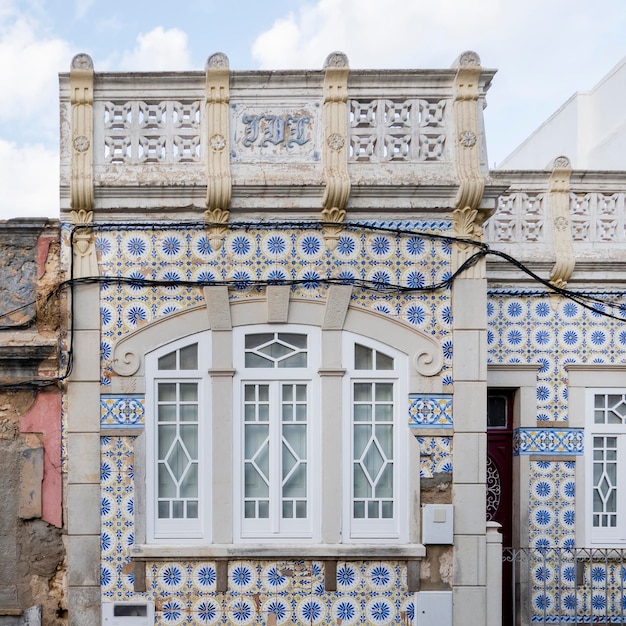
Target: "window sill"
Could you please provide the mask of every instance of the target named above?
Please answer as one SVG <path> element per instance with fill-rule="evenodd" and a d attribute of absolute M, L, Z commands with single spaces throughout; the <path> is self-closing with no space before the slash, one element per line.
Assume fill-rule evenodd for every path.
<path fill-rule="evenodd" d="M 224 560 L 246 559 L 275 560 L 376 560 L 387 559 L 392 560 L 421 559 L 426 555 L 426 547 L 422 544 L 377 544 L 365 543 L 343 544 L 284 544 L 270 545 L 266 543 L 258 544 L 242 544 L 174 545 L 152 544 L 135 545 L 131 550 L 131 557 L 136 560 L 159 560 L 170 559 L 189 560 L 193 559 Z"/>

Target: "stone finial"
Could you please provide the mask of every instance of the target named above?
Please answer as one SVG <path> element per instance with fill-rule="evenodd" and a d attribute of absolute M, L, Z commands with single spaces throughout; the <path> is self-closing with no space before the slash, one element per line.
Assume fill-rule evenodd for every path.
<path fill-rule="evenodd" d="M 554 170 L 555 169 L 571 169 L 571 163 L 569 158 L 565 156 L 561 155 L 561 156 L 556 157 L 553 161 L 549 163 L 546 169 Z"/>
<path fill-rule="evenodd" d="M 88 54 L 84 53 L 79 53 L 72 58 L 71 65 L 71 70 L 94 70 L 93 60 Z"/>
<path fill-rule="evenodd" d="M 454 69 L 462 67 L 480 67 L 481 63 L 480 57 L 476 52 L 472 51 L 465 51 L 459 55 L 452 65 Z"/>
<path fill-rule="evenodd" d="M 217 52 L 209 56 L 205 65 L 205 69 L 229 69 L 229 60 L 226 54 L 221 52 Z"/>
<path fill-rule="evenodd" d="M 324 63 L 323 69 L 334 68 L 348 68 L 349 66 L 348 58 L 346 54 L 342 52 L 338 51 L 334 51 L 328 55 Z"/>

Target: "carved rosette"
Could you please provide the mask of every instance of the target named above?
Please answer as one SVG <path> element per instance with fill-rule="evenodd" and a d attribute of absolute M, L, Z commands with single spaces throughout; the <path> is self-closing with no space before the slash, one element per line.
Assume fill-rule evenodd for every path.
<path fill-rule="evenodd" d="M 456 208 L 453 213 L 454 221 L 454 233 L 456 237 L 477 240 L 482 240 L 483 235 L 482 224 L 486 217 L 479 209 L 485 185 L 485 176 L 481 173 L 480 160 L 480 136 L 479 83 L 482 70 L 479 57 L 475 52 L 467 51 L 460 55 L 454 65 L 457 71 L 454 86 L 455 93 L 453 103 L 453 110 L 456 133 L 456 169 L 460 184 L 455 202 Z M 457 266 L 463 263 L 476 250 L 471 246 L 459 245 L 456 249 L 456 260 Z M 476 265 L 468 271 L 468 277 L 484 277 L 484 262 Z"/>
<path fill-rule="evenodd" d="M 565 287 L 575 268 L 575 260 L 573 252 L 570 218 L 570 178 L 572 170 L 569 159 L 563 156 L 558 156 L 552 164 L 552 171 L 549 183 L 549 192 L 547 196 L 547 211 L 552 221 L 552 235 L 556 261 L 550 273 L 550 282 L 561 289 Z"/>
<path fill-rule="evenodd" d="M 93 222 L 94 195 L 93 188 L 93 91 L 94 73 L 92 59 L 86 54 L 78 54 L 73 58 L 70 70 L 71 134 L 71 222 L 76 227 L 73 237 L 73 277 L 82 277 L 98 275 L 98 270 L 94 236 L 90 226 Z"/>
<path fill-rule="evenodd" d="M 227 229 L 232 186 L 230 170 L 229 86 L 230 75 L 228 57 L 222 53 L 216 53 L 209 57 L 206 64 L 206 109 L 207 131 L 207 189 L 205 218 L 209 228 L 209 238 L 214 249 L 221 249 Z"/>
<path fill-rule="evenodd" d="M 347 87 L 349 67 L 347 56 L 340 52 L 333 52 L 327 58 L 324 65 L 325 74 L 324 81 L 324 98 L 322 114 L 324 142 L 322 148 L 322 155 L 324 167 L 325 191 L 322 203 L 322 221 L 329 224 L 324 231 L 324 238 L 329 249 L 335 249 L 342 229 L 340 225 L 345 218 L 345 210 L 350 192 L 350 181 L 348 173 L 348 150 L 347 146 L 348 128 L 348 92 Z"/>

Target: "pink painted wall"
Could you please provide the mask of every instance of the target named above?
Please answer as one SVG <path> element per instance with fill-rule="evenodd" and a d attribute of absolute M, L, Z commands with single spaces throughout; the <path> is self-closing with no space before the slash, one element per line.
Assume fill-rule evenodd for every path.
<path fill-rule="evenodd" d="M 34 404 L 20 419 L 20 432 L 43 433 L 44 457 L 44 468 L 42 488 L 42 516 L 45 521 L 57 527 L 61 528 L 63 524 L 62 515 L 61 431 L 61 398 L 60 393 L 39 391 Z"/>

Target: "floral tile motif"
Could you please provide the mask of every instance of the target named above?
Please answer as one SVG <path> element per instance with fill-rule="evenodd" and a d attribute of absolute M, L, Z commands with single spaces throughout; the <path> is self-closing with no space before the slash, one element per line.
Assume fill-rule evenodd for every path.
<path fill-rule="evenodd" d="M 423 395 L 409 395 L 409 424 L 411 428 L 427 427 L 430 428 L 450 428 L 453 426 L 452 399 L 452 395 L 442 395 L 427 394 Z"/>
<path fill-rule="evenodd" d="M 514 455 L 543 454 L 547 454 L 582 455 L 584 451 L 583 445 L 584 441 L 584 431 L 581 429 L 558 429 L 554 428 L 534 429 L 524 429 L 520 428 L 515 430 L 514 435 Z"/>
<path fill-rule="evenodd" d="M 488 328 L 487 333 L 488 362 L 495 364 L 510 364 L 514 363 L 533 364 L 538 365 L 536 396 L 538 421 L 568 421 L 567 364 L 626 363 L 626 324 L 589 310 L 570 300 L 532 291 L 494 290 L 488 294 L 487 313 Z M 611 295 L 613 301 L 620 300 L 621 294 L 605 294 L 598 292 L 599 297 Z"/>
<path fill-rule="evenodd" d="M 101 427 L 105 428 L 132 427 L 144 426 L 145 406 L 145 400 L 144 396 L 121 396 L 101 395 Z"/>
<path fill-rule="evenodd" d="M 420 478 L 431 478 L 438 473 L 452 473 L 452 437 L 417 437 L 417 438 L 420 448 Z"/>
<path fill-rule="evenodd" d="M 143 325 L 181 310 L 204 304 L 202 290 L 190 283 L 202 281 L 234 281 L 236 288 L 231 289 L 230 297 L 234 299 L 261 296 L 264 288 L 252 285 L 251 281 L 297 281 L 292 286 L 293 297 L 321 299 L 325 296 L 327 285 L 320 281 L 330 279 L 368 281 L 370 288 L 354 287 L 351 304 L 387 315 L 439 339 L 444 347 L 444 368 L 451 384 L 452 343 L 450 337 L 452 318 L 448 288 L 435 291 L 407 293 L 393 289 L 394 285 L 416 288 L 447 281 L 451 274 L 452 247 L 449 240 L 429 237 L 420 233 L 445 234 L 450 231 L 450 222 L 374 222 L 351 227 L 342 234 L 335 250 L 328 250 L 320 229 L 257 226 L 231 230 L 220 250 L 213 250 L 204 228 L 191 226 L 152 228 L 104 228 L 95 235 L 101 276 L 122 277 L 130 283 L 102 283 L 100 292 L 102 385 L 110 385 L 112 347 L 119 338 Z M 144 280 L 183 281 L 181 285 L 145 286 L 140 282 Z"/>

